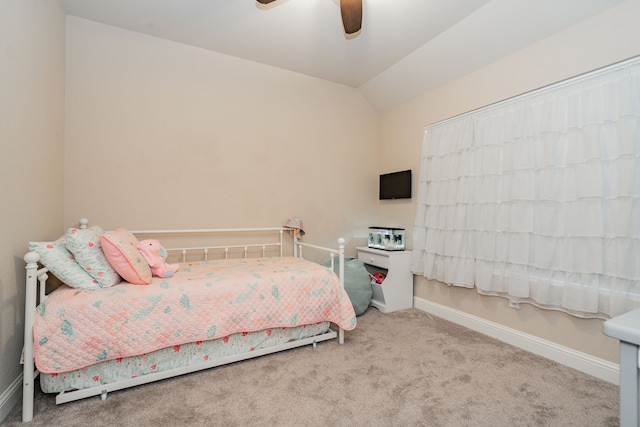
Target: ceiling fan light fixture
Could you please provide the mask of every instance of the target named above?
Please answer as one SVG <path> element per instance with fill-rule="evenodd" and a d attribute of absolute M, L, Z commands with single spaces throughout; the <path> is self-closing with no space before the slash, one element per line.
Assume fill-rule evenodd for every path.
<path fill-rule="evenodd" d="M 359 32 L 362 26 L 362 0 L 340 0 L 340 8 L 344 30 L 347 35 L 349 35 Z M 259 3 L 265 5 L 272 3 L 277 0 L 255 0 Z"/>
<path fill-rule="evenodd" d="M 344 29 L 346 34 L 352 34 L 357 32 L 361 29 L 362 23 L 362 0 L 340 0 L 340 7 Z"/>

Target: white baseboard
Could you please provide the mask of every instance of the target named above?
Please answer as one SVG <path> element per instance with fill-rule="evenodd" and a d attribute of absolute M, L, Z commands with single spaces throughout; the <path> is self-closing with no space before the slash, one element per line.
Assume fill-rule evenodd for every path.
<path fill-rule="evenodd" d="M 22 396 L 22 389 L 23 377 L 21 372 L 20 374 L 5 391 L 0 394 L 0 423 L 4 420 L 18 402 Z"/>
<path fill-rule="evenodd" d="M 620 370 L 619 365 L 572 349 L 508 327 L 481 318 L 458 310 L 414 296 L 414 304 L 415 308 L 460 325 L 546 358 L 619 386 L 619 378 Z"/>

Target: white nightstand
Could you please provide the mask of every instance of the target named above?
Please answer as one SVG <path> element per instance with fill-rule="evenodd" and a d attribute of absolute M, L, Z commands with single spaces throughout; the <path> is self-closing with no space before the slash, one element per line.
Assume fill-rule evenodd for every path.
<path fill-rule="evenodd" d="M 358 259 L 364 263 L 367 270 L 371 274 L 378 272 L 384 273 L 386 277 L 382 284 L 378 284 L 372 283 L 373 296 L 370 304 L 385 313 L 413 307 L 413 275 L 410 269 L 411 255 L 411 251 L 388 251 L 364 247 L 357 247 L 358 255 Z"/>

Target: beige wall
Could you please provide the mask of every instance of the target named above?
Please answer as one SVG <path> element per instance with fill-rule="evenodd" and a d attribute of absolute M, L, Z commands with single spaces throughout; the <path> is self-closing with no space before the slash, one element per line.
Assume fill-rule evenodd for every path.
<path fill-rule="evenodd" d="M 609 64 L 640 54 L 640 27 L 637 22 L 640 11 L 640 1 L 630 0 L 599 15 L 466 76 L 450 84 L 428 93 L 382 115 L 380 125 L 381 149 L 379 170 L 413 168 L 415 183 L 420 159 L 424 126 Z M 617 342 L 602 335 L 602 322 L 598 320 L 582 320 L 559 313 L 540 310 L 524 304 L 519 311 L 508 308 L 507 299 L 479 296 L 476 291 L 450 287 L 437 283 L 429 283 L 422 278 L 416 278 L 414 292 L 416 296 L 481 317 L 613 362 L 617 362 Z M 395 223 L 410 225 L 408 240 L 411 245 L 411 230 L 414 219 L 415 197 L 411 203 L 380 202 L 377 209 L 381 223 Z M 393 159 L 393 164 L 387 164 L 388 159 Z"/>
<path fill-rule="evenodd" d="M 233 57 L 72 17 L 67 17 L 67 51 L 65 183 L 65 224 L 74 224 L 81 216 L 108 229 L 119 226 L 132 229 L 279 226 L 292 214 L 303 218 L 309 241 L 332 245 L 339 235 L 351 240 L 353 227 L 371 223 L 375 204 L 376 151 L 378 114 L 355 89 Z"/>
<path fill-rule="evenodd" d="M 0 4 L 0 204 L 0 317 L 0 396 L 19 376 L 22 369 L 19 360 L 23 342 L 24 287 L 25 274 L 23 257 L 29 240 L 55 238 L 62 232 L 63 162 L 64 122 L 64 14 L 57 2 L 33 0 L 3 0 Z M 5 414 L 1 412 L 9 405 L 0 408 L 0 421 Z"/>

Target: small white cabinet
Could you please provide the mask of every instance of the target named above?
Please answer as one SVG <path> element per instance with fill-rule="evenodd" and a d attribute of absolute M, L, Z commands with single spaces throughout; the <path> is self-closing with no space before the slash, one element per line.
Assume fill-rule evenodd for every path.
<path fill-rule="evenodd" d="M 413 275 L 410 269 L 411 251 L 388 251 L 365 247 L 357 247 L 358 259 L 364 263 L 367 270 L 372 275 L 378 272 L 383 272 L 386 276 L 385 280 L 380 284 L 371 283 L 373 294 L 371 305 L 377 308 L 382 312 L 386 313 L 413 307 Z"/>

